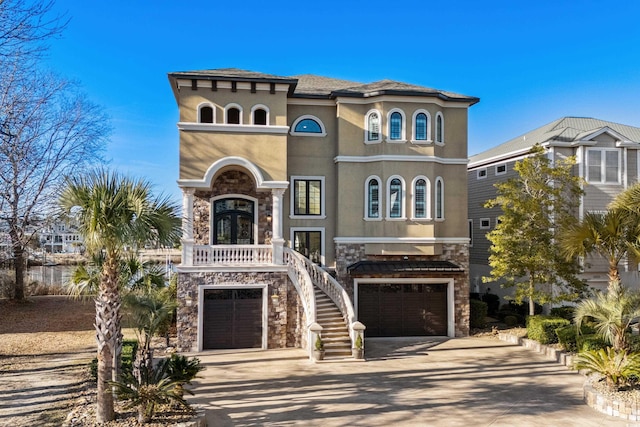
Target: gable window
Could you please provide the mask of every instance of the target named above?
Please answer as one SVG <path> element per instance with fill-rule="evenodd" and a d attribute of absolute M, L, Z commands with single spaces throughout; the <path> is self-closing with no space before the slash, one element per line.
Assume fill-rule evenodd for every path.
<path fill-rule="evenodd" d="M 226 110 L 226 123 L 229 124 L 241 124 L 241 111 L 239 108 L 235 107 L 231 107 Z"/>
<path fill-rule="evenodd" d="M 324 177 L 292 177 L 291 180 L 293 188 L 292 195 L 292 209 L 291 214 L 294 216 L 299 216 L 320 217 L 324 216 Z"/>
<path fill-rule="evenodd" d="M 211 106 L 205 105 L 206 106 L 202 106 L 199 110 L 199 122 L 202 123 L 214 123 L 214 114 L 213 109 Z"/>
<path fill-rule="evenodd" d="M 478 169 L 477 172 L 477 179 L 483 179 L 487 177 L 487 169 L 485 168 L 481 169 Z"/>
<path fill-rule="evenodd" d="M 366 207 L 365 218 L 372 219 L 380 219 L 380 180 L 376 177 L 372 177 L 367 180 L 366 187 Z"/>
<path fill-rule="evenodd" d="M 378 111 L 374 110 L 368 113 L 365 120 L 365 142 L 376 142 L 380 140 L 380 115 Z"/>
<path fill-rule="evenodd" d="M 444 220 L 444 184 L 442 178 L 438 176 L 435 183 L 435 220 Z"/>
<path fill-rule="evenodd" d="M 441 112 L 436 113 L 436 143 L 444 144 L 444 129 L 443 116 Z"/>
<path fill-rule="evenodd" d="M 413 128 L 413 141 L 430 141 L 429 113 L 424 110 L 419 110 L 414 113 Z"/>
<path fill-rule="evenodd" d="M 391 177 L 388 182 L 387 198 L 388 202 L 387 215 L 388 219 L 400 219 L 405 218 L 404 205 L 404 181 L 399 177 Z"/>
<path fill-rule="evenodd" d="M 496 165 L 495 174 L 498 175 L 506 174 L 507 168 L 506 164 L 499 164 L 501 165 Z"/>
<path fill-rule="evenodd" d="M 429 181 L 424 177 L 418 177 L 414 180 L 413 189 L 413 219 L 430 219 L 429 208 Z"/>
<path fill-rule="evenodd" d="M 306 115 L 300 117 L 293 122 L 291 135 L 318 136 L 325 136 L 326 132 L 323 123 L 315 116 Z"/>
<path fill-rule="evenodd" d="M 253 124 L 256 125 L 265 125 L 269 124 L 267 123 L 268 119 L 267 120 L 268 115 L 266 110 L 262 108 L 255 108 L 253 112 Z"/>
<path fill-rule="evenodd" d="M 403 142 L 405 141 L 405 124 L 404 115 L 402 110 L 396 109 L 389 112 L 388 121 L 388 141 Z"/>
<path fill-rule="evenodd" d="M 587 151 L 587 182 L 593 183 L 616 184 L 620 182 L 620 160 L 619 151 L 616 149 L 601 149 L 589 148 Z"/>

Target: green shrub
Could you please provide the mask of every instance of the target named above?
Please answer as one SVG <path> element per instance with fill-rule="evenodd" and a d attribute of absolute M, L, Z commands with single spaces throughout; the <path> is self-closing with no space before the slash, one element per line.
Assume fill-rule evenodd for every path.
<path fill-rule="evenodd" d="M 555 332 L 556 329 L 570 324 L 568 320 L 561 318 L 541 315 L 527 316 L 527 334 L 528 338 L 539 342 L 542 344 L 550 344 L 558 342 L 558 338 Z"/>
<path fill-rule="evenodd" d="M 629 335 L 627 338 L 629 346 L 629 352 L 632 353 L 640 353 L 640 335 Z"/>
<path fill-rule="evenodd" d="M 574 369 L 584 369 L 591 373 L 597 373 L 604 376 L 608 385 L 617 388 L 628 383 L 630 378 L 640 375 L 640 353 L 629 353 L 625 350 L 616 351 L 611 347 L 607 347 L 606 349 L 592 350 L 579 353 L 574 360 Z"/>
<path fill-rule="evenodd" d="M 563 350 L 568 351 L 575 352 L 577 349 L 577 329 L 575 325 L 567 325 L 557 328 L 555 331 L 559 343 Z"/>
<path fill-rule="evenodd" d="M 571 306 L 560 306 L 562 307 L 557 307 L 551 308 L 550 313 L 551 316 L 564 318 L 570 321 L 573 321 L 573 319 L 575 308 Z"/>
<path fill-rule="evenodd" d="M 472 299 L 470 302 L 470 328 L 482 328 L 486 327 L 486 318 L 488 310 L 488 306 L 487 303 L 477 300 Z"/>
<path fill-rule="evenodd" d="M 133 367 L 133 362 L 135 358 L 138 346 L 137 340 L 123 340 L 122 348 L 121 361 L 121 375 L 123 376 L 132 375 Z M 93 381 L 97 381 L 97 358 L 94 358 L 90 363 L 89 369 L 90 371 L 90 377 Z"/>
<path fill-rule="evenodd" d="M 520 323 L 520 319 L 519 316 L 513 315 L 509 315 L 504 317 L 504 322 L 507 326 L 512 327 L 517 325 Z"/>
<path fill-rule="evenodd" d="M 588 334 L 584 335 L 577 335 L 577 351 L 581 352 L 604 349 L 610 345 L 599 335 L 597 334 Z"/>

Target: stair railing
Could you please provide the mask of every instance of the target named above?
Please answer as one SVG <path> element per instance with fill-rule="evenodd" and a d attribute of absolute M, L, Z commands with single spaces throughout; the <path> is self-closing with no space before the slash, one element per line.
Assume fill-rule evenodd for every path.
<path fill-rule="evenodd" d="M 307 326 L 307 345 L 309 356 L 312 360 L 315 340 L 315 336 L 310 327 L 316 323 L 316 306 L 315 295 L 313 287 L 313 282 L 304 262 L 305 257 L 294 251 L 288 248 L 284 248 L 284 261 L 288 267 L 288 276 L 301 297 L 304 311 L 306 316 Z"/>
<path fill-rule="evenodd" d="M 351 341 L 352 348 L 355 348 L 355 341 L 359 333 L 353 327 L 356 320 L 354 308 L 350 298 L 345 289 L 341 286 L 339 282 L 328 273 L 310 260 L 297 252 L 287 248 L 285 250 L 289 252 L 288 259 L 297 259 L 296 263 L 302 263 L 310 278 L 311 282 L 326 294 L 334 303 L 339 309 L 348 328 Z"/>

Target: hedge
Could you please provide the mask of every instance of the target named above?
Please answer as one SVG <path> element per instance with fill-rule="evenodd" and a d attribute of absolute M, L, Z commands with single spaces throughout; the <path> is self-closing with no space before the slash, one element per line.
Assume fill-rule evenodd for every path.
<path fill-rule="evenodd" d="M 547 344 L 558 343 L 558 337 L 555 332 L 558 328 L 571 324 L 568 320 L 562 318 L 542 315 L 527 316 L 527 338 L 540 342 L 542 344 Z"/>
<path fill-rule="evenodd" d="M 470 302 L 470 328 L 482 328 L 486 327 L 486 318 L 488 310 L 488 306 L 485 302 L 477 300 L 471 299 Z"/>

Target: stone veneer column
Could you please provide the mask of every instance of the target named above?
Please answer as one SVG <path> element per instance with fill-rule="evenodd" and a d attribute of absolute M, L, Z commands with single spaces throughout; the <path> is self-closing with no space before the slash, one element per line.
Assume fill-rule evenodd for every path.
<path fill-rule="evenodd" d="M 193 247 L 194 243 L 193 232 L 193 216 L 194 198 L 195 188 L 182 188 L 183 197 L 182 216 L 182 238 L 181 240 L 183 249 L 182 252 L 182 265 L 189 266 L 193 266 Z"/>
<path fill-rule="evenodd" d="M 283 254 L 284 240 L 282 233 L 283 214 L 282 209 L 283 204 L 282 201 L 285 189 L 272 189 L 272 195 L 273 199 L 272 204 L 273 209 L 272 222 L 272 234 L 273 260 L 274 264 L 280 265 L 284 264 Z"/>

